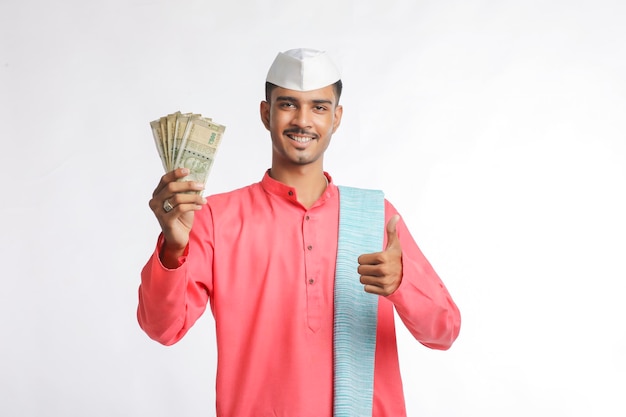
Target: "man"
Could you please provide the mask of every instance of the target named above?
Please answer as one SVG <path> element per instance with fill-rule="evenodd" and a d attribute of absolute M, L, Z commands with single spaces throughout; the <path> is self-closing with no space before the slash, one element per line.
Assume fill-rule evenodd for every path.
<path fill-rule="evenodd" d="M 272 164 L 259 183 L 206 199 L 189 191 L 202 190 L 202 184 L 175 181 L 188 173 L 180 168 L 163 176 L 149 204 L 163 230 L 154 253 L 142 271 L 139 296 L 138 321 L 148 336 L 168 346 L 180 340 L 210 303 L 215 320 L 218 352 L 216 396 L 217 416 L 264 416 L 317 417 L 338 415 L 337 375 L 342 371 L 332 353 L 339 348 L 332 329 L 347 314 L 335 311 L 335 281 L 340 235 L 340 208 L 343 194 L 323 169 L 323 156 L 342 119 L 340 72 L 325 53 L 307 49 L 297 49 L 278 54 L 267 75 L 266 98 L 260 105 L 261 120 L 270 133 L 272 144 Z M 367 415 L 396 417 L 406 415 L 397 353 L 393 308 L 416 339 L 424 345 L 436 349 L 448 349 L 459 334 L 460 315 L 447 290 L 418 247 L 394 207 L 383 199 L 379 249 L 355 258 L 354 281 L 360 281 L 358 293 L 375 301 L 372 360 L 372 394 L 366 397 Z M 358 351 L 350 356 L 360 367 L 361 357 Z M 362 336 L 347 335 L 358 342 Z"/>

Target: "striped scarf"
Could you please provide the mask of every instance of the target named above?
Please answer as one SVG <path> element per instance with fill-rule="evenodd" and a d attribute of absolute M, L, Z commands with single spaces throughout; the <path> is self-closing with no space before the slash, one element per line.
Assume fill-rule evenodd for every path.
<path fill-rule="evenodd" d="M 357 258 L 363 254 L 381 251 L 384 234 L 384 197 L 381 191 L 339 186 L 340 204 L 339 230 L 334 299 L 334 331 L 333 340 L 334 362 L 334 417 L 372 417 L 375 348 L 378 304 L 378 296 L 365 292 L 359 279 Z"/>

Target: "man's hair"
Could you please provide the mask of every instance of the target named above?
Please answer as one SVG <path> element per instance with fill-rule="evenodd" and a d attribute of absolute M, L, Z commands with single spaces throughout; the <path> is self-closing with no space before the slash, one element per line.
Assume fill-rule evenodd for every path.
<path fill-rule="evenodd" d="M 271 94 L 274 89 L 279 86 L 272 83 L 266 82 L 265 87 L 265 92 L 266 100 L 269 104 L 271 98 Z M 342 82 L 343 81 L 339 80 L 332 85 L 333 87 L 336 98 L 336 104 L 338 104 L 342 91 Z"/>

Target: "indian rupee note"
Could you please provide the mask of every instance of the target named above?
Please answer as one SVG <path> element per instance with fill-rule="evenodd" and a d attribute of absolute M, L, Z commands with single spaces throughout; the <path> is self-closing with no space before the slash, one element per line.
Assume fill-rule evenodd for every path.
<path fill-rule="evenodd" d="M 165 158 L 166 172 L 171 171 L 171 167 L 172 165 L 171 161 L 169 148 L 167 140 L 167 120 L 165 116 L 159 119 L 160 134 L 162 146 L 164 153 Z"/>
<path fill-rule="evenodd" d="M 155 144 L 162 163 L 163 167 L 167 173 L 168 169 L 163 147 L 163 143 L 161 135 L 160 120 L 151 121 L 150 124 Z"/>
<path fill-rule="evenodd" d="M 217 150 L 221 142 L 222 137 L 226 127 L 202 118 L 188 120 L 186 128 L 174 168 L 184 167 L 190 169 L 190 174 L 185 177 L 180 179 L 180 181 L 193 181 L 205 184 L 213 164 Z"/>
<path fill-rule="evenodd" d="M 174 152 L 174 139 L 175 127 L 176 119 L 180 112 L 175 112 L 166 116 L 167 139 L 170 161 L 172 164 L 176 159 Z"/>
<path fill-rule="evenodd" d="M 175 161 L 177 160 L 178 154 L 182 144 L 187 125 L 190 119 L 203 117 L 199 114 L 189 113 L 178 113 L 176 117 L 172 148 L 173 150 L 172 160 Z"/>

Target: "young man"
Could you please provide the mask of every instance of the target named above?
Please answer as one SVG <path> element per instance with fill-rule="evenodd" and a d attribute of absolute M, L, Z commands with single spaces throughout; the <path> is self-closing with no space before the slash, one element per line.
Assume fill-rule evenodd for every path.
<path fill-rule="evenodd" d="M 279 53 L 267 74 L 266 99 L 260 106 L 261 120 L 272 136 L 272 164 L 259 183 L 206 199 L 188 191 L 202 190 L 202 184 L 175 181 L 187 174 L 180 168 L 163 176 L 149 204 L 163 229 L 155 251 L 142 271 L 139 292 L 138 320 L 147 335 L 166 346 L 179 341 L 210 304 L 215 319 L 218 354 L 216 390 L 217 416 L 308 416 L 355 415 L 356 411 L 342 411 L 341 401 L 366 407 L 366 415 L 396 417 L 406 415 L 395 337 L 394 307 L 413 336 L 422 344 L 433 349 L 449 349 L 460 329 L 460 313 L 442 282 L 419 249 L 394 207 L 381 197 L 380 241 L 375 250 L 355 256 L 353 272 L 360 294 L 351 294 L 374 302 L 371 359 L 364 348 L 356 347 L 346 356 L 358 367 L 370 368 L 370 378 L 348 377 L 348 389 L 363 394 L 359 384 L 364 381 L 370 388 L 362 400 L 338 391 L 344 366 L 339 352 L 343 345 L 333 328 L 352 312 L 337 308 L 339 270 L 343 221 L 339 210 L 349 193 L 337 187 L 323 168 L 323 156 L 342 118 L 340 74 L 325 52 L 301 49 Z M 359 343 L 369 336 L 348 331 L 348 344 Z M 367 229 L 370 221 L 357 223 L 357 228 Z M 355 312 L 357 325 L 367 319 Z"/>

